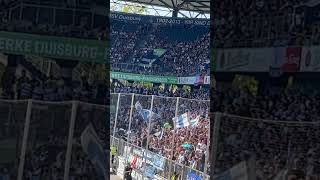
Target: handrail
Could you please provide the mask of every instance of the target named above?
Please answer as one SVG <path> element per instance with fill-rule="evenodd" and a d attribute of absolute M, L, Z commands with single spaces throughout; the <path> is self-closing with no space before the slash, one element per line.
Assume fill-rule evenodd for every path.
<path fill-rule="evenodd" d="M 201 176 L 209 178 L 210 176 L 209 174 L 205 174 L 205 173 L 196 169 L 194 169 L 190 167 L 185 165 L 169 159 L 169 158 L 162 156 L 160 156 L 164 159 L 168 161 L 174 162 L 173 163 L 176 165 L 178 165 L 183 168 L 187 167 L 189 169 L 200 174 L 201 174 Z M 143 148 L 128 142 L 122 139 L 114 137 L 115 136 L 110 135 L 110 139 L 115 138 L 113 139 L 117 139 L 118 142 L 122 141 L 124 142 L 128 145 L 135 148 L 140 149 L 145 149 Z M 153 153 L 155 152 L 149 151 Z M 157 154 L 156 152 L 155 154 Z"/>

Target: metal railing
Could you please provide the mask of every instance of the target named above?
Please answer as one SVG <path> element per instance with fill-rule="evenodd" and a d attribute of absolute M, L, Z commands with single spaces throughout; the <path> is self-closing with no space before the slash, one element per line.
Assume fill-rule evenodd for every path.
<path fill-rule="evenodd" d="M 209 180 L 210 176 L 207 174 L 198 170 L 194 169 L 164 157 L 165 161 L 164 170 L 157 170 L 156 175 L 157 179 L 168 179 L 172 176 L 173 172 L 177 172 L 180 175 L 182 179 L 187 179 L 187 176 L 189 172 L 194 172 L 192 173 L 196 174 L 204 180 Z M 118 152 L 118 156 L 122 156 L 124 157 L 126 162 L 128 162 L 129 156 L 129 155 L 133 155 L 132 150 L 128 155 L 125 151 L 126 147 L 132 149 L 140 150 L 142 152 L 146 150 L 144 148 L 131 144 L 126 141 L 122 139 L 111 136 L 110 137 L 111 142 L 113 142 L 114 147 L 116 147 Z M 116 162 L 114 168 L 118 168 L 119 163 L 118 165 Z M 169 169 L 173 169 L 172 173 L 170 173 Z"/>
<path fill-rule="evenodd" d="M 183 145 L 184 142 L 180 142 L 179 137 L 179 133 L 198 133 L 198 138 L 196 138 L 190 143 L 193 149 L 188 153 L 195 152 L 198 141 L 201 135 L 202 140 L 206 139 L 206 150 L 202 149 L 200 155 L 194 159 L 196 169 L 200 170 L 205 173 L 210 171 L 209 166 L 209 160 L 210 156 L 209 151 L 209 129 L 210 125 L 209 116 L 209 112 L 210 100 L 201 100 L 172 97 L 165 97 L 150 95 L 129 94 L 121 93 L 111 93 L 110 106 L 110 133 L 113 137 L 126 139 L 129 143 L 133 144 L 132 141 L 145 132 L 148 132 L 145 143 L 139 143 L 135 142 L 135 144 L 144 149 L 149 150 L 151 143 L 161 143 L 161 146 L 166 145 L 170 149 L 169 151 L 162 148 L 162 156 L 169 157 L 178 157 L 176 149 Z M 155 127 L 164 127 L 165 124 L 174 128 L 172 118 L 177 117 L 187 112 L 191 115 L 202 116 L 200 126 L 196 126 L 195 130 L 191 127 L 187 127 L 176 130 L 174 132 L 169 143 L 164 141 L 167 140 L 165 136 L 164 140 L 155 140 L 151 141 L 152 137 L 156 131 Z M 167 160 L 166 163 L 167 172 L 171 175 L 176 168 L 189 172 L 189 168 L 188 167 L 169 160 Z M 152 120 L 152 126 L 151 124 L 151 120 L 145 119 L 136 108 L 137 104 L 140 104 L 142 108 L 156 114 Z M 200 158 L 205 153 L 205 162 Z M 163 133 L 169 136 L 169 132 Z M 115 143 L 111 141 L 111 146 Z M 119 151 L 121 154 L 121 145 Z M 163 176 L 167 176 L 167 174 L 163 174 Z"/>

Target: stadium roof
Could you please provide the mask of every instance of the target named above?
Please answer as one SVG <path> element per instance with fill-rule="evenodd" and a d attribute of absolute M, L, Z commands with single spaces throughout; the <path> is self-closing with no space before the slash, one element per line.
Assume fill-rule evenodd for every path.
<path fill-rule="evenodd" d="M 210 13 L 210 0 L 120 0 L 123 1 L 137 3 L 149 5 L 165 7 L 167 8 L 174 9 L 189 11 L 194 11 L 200 13 Z"/>

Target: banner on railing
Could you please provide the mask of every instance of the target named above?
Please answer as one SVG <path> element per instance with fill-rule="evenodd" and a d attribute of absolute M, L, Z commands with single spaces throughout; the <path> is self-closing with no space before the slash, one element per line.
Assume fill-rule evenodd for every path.
<path fill-rule="evenodd" d="M 193 172 L 189 172 L 187 175 L 187 180 L 202 180 L 202 178 Z"/>
<path fill-rule="evenodd" d="M 128 157 L 130 154 L 132 148 L 128 146 L 125 146 L 124 151 L 124 157 Z"/>
<path fill-rule="evenodd" d="M 202 83 L 197 82 L 199 81 L 199 76 L 194 76 L 192 77 L 179 77 L 177 78 L 178 82 L 177 84 L 184 84 L 188 85 L 199 84 L 210 84 L 210 76 L 203 76 L 203 78 Z"/>
<path fill-rule="evenodd" d="M 131 73 L 115 72 L 111 72 L 111 78 L 116 79 L 120 79 L 136 81 L 147 82 L 161 83 L 172 84 L 177 84 L 177 79 L 176 77 L 168 76 L 159 76 L 151 75 L 135 74 Z"/>
<path fill-rule="evenodd" d="M 281 72 L 298 72 L 299 70 L 301 54 L 301 47 L 278 47 L 274 48 L 274 56 L 273 61 L 271 61 L 270 65 L 272 68 L 273 69 L 280 69 Z"/>
<path fill-rule="evenodd" d="M 108 48 L 108 42 L 104 41 L 70 38 L 38 35 L 22 33 L 6 32 L 0 31 L 0 52 L 12 54 L 23 55 L 34 55 L 38 56 L 58 59 L 90 62 L 101 63 L 106 63 L 109 57 Z"/>
<path fill-rule="evenodd" d="M 156 170 L 156 168 L 151 165 L 146 164 L 144 170 L 144 174 L 145 176 L 150 178 L 154 178 Z"/>
<path fill-rule="evenodd" d="M 316 47 L 310 48 L 312 47 L 277 47 L 275 48 L 245 48 L 223 49 L 218 49 L 215 61 L 215 68 L 217 72 L 271 72 L 272 76 L 276 76 L 284 72 L 298 72 L 300 68 L 300 60 L 302 61 L 301 66 L 302 71 L 310 71 L 314 70 L 312 64 L 316 66 L 319 64 L 318 51 L 320 48 Z"/>
<path fill-rule="evenodd" d="M 303 72 L 319 72 L 320 70 L 320 46 L 314 46 L 312 47 L 303 47 L 302 50 L 301 56 L 300 71 Z"/>
<path fill-rule="evenodd" d="M 157 83 L 176 84 L 187 84 L 191 85 L 199 83 L 198 82 L 198 76 L 188 77 L 179 77 L 167 76 L 163 76 L 147 75 L 130 73 L 116 72 L 111 72 L 111 78 L 114 79 L 119 79 L 136 81 L 149 82 Z M 205 76 L 203 78 L 203 82 L 200 84 L 210 84 L 210 76 Z"/>
<path fill-rule="evenodd" d="M 157 154 L 147 150 L 134 147 L 133 146 L 132 152 L 131 154 L 130 151 L 127 151 L 125 150 L 125 154 L 132 166 L 133 165 L 135 168 L 140 169 L 142 166 L 142 162 L 146 162 L 147 164 L 151 165 L 157 169 L 162 170 L 164 170 L 165 160 L 161 155 Z M 128 148 L 130 147 L 126 148 L 126 149 L 130 149 Z"/>
<path fill-rule="evenodd" d="M 118 165 L 117 172 L 122 175 L 123 175 L 125 167 L 125 161 L 124 157 L 118 156 Z"/>
<path fill-rule="evenodd" d="M 271 48 L 239 48 L 235 49 L 219 49 L 216 51 L 217 55 L 215 68 L 217 72 L 268 72 L 270 63 L 270 60 L 273 59 L 273 49 Z"/>
<path fill-rule="evenodd" d="M 154 153 L 153 157 L 153 161 L 151 162 L 153 162 L 153 166 L 158 169 L 160 170 L 164 170 L 165 160 L 162 156 L 159 155 Z"/>

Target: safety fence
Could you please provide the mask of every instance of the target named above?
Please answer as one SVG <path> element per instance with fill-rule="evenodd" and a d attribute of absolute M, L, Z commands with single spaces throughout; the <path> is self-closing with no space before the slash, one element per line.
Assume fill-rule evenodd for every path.
<path fill-rule="evenodd" d="M 209 115 L 210 101 L 206 100 L 199 100 L 176 97 L 163 97 L 151 95 L 144 95 L 120 93 L 112 93 L 110 101 L 110 131 L 112 136 L 116 138 L 125 140 L 129 144 L 139 147 L 157 154 L 167 159 L 176 159 L 175 161 L 180 163 L 174 163 L 170 161 L 166 161 L 165 166 L 166 170 L 162 172 L 156 172 L 166 178 L 177 169 L 189 168 L 207 174 L 210 170 L 210 156 L 209 152 L 210 140 L 210 119 Z M 183 123 L 178 126 L 181 128 L 176 128 L 177 124 L 174 123 L 173 118 L 179 118 L 184 114 L 188 114 L 189 120 L 188 124 Z M 115 145 L 114 138 L 113 138 L 110 145 Z M 183 170 L 187 173 L 187 169 Z M 169 174 L 163 174 L 166 172 Z"/>
<path fill-rule="evenodd" d="M 144 174 L 144 167 L 150 164 L 157 166 L 153 179 L 157 179 L 159 180 L 166 179 L 170 179 L 174 172 L 180 175 L 180 179 L 187 179 L 188 176 L 194 176 L 199 177 L 203 180 L 208 180 L 210 179 L 209 175 L 205 174 L 205 173 L 195 169 L 193 169 L 185 165 L 181 164 L 152 152 L 145 149 L 129 143 L 123 139 L 118 138 L 110 136 L 111 141 L 113 142 L 113 146 L 117 148 L 117 157 L 124 159 L 121 161 L 117 161 L 115 160 L 114 164 L 114 168 L 123 170 L 125 165 L 129 163 L 132 165 L 134 164 L 129 162 L 136 159 L 136 163 L 134 163 L 135 171 L 139 171 L 142 176 L 148 178 Z M 172 173 L 169 172 L 171 167 Z M 120 174 L 123 172 L 119 172 Z"/>
<path fill-rule="evenodd" d="M 241 177 L 246 176 L 250 179 L 267 179 L 279 177 L 284 171 L 291 174 L 295 174 L 303 179 L 319 177 L 319 170 L 320 164 L 315 161 L 320 155 L 319 137 L 320 133 L 320 122 L 316 120 L 316 116 L 314 116 L 315 122 L 271 120 L 250 118 L 226 114 L 216 113 L 213 115 L 212 138 L 211 142 L 212 148 L 210 149 L 212 156 L 211 176 L 222 174 L 226 174 L 230 177 Z M 250 168 L 239 167 L 240 162 L 250 162 L 254 165 Z M 252 112 L 257 115 L 259 114 L 259 109 Z M 292 115 L 287 115 L 288 119 Z"/>
<path fill-rule="evenodd" d="M 100 179 L 101 174 L 97 173 L 95 165 L 91 163 L 91 157 L 87 154 L 92 150 L 98 149 L 92 145 L 84 146 L 81 142 L 81 136 L 85 129 L 90 125 L 95 128 L 95 132 L 101 141 L 100 145 L 106 150 L 109 144 L 109 138 L 106 118 L 108 114 L 108 110 L 107 106 L 91 104 L 76 101 L 53 102 L 30 100 L 0 100 L 0 160 L 1 174 L 8 175 L 10 179 L 15 180 L 29 179 L 38 178 L 36 179 L 54 178 L 67 180 L 72 179 L 78 179 L 84 177 L 93 177 L 90 179 Z M 107 170 L 103 173 L 107 174 L 108 167 L 103 167 Z M 108 157 L 104 160 L 107 162 Z"/>

